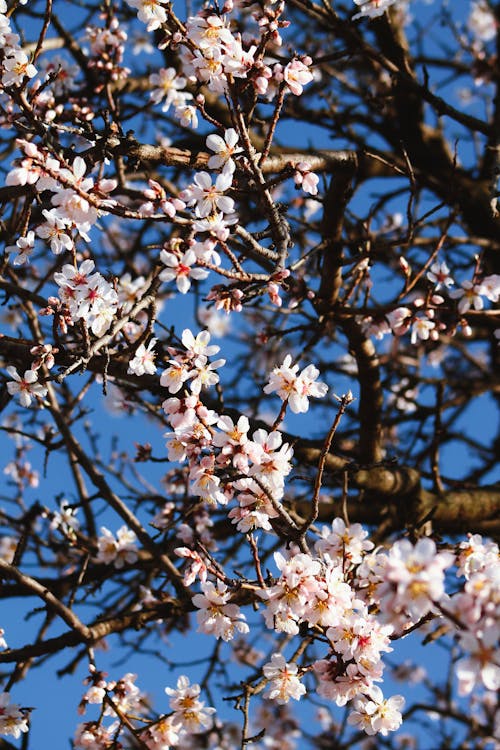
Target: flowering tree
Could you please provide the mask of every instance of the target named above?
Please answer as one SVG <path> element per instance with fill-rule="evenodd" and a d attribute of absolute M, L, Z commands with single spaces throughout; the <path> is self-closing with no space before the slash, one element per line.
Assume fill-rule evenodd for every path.
<path fill-rule="evenodd" d="M 72 738 L 73 748 L 424 748 L 493 748 L 500 723 L 494 694 L 500 686 L 500 572 L 498 546 L 500 500 L 492 419 L 499 361 L 500 223 L 497 199 L 500 153 L 499 5 L 479 0 L 469 7 L 373 0 L 205 3 L 182 10 L 164 0 L 0 1 L 1 218 L 3 318 L 0 338 L 3 471 L 0 548 L 1 598 L 25 607 L 32 635 L 28 644 L 7 629 L 1 632 L 0 746 L 30 747 L 30 710 L 15 698 L 20 683 L 58 654 L 67 657 L 66 673 L 84 669 L 86 680 Z M 203 653 L 195 668 L 166 674 L 166 697 L 146 698 L 147 674 L 105 674 L 100 648 L 152 650 L 161 658 L 162 638 L 197 629 Z M 441 677 L 393 657 L 401 638 L 423 640 L 449 662 Z M 421 681 L 418 703 L 404 695 L 411 681 Z M 168 654 L 174 669 L 187 656 Z"/>

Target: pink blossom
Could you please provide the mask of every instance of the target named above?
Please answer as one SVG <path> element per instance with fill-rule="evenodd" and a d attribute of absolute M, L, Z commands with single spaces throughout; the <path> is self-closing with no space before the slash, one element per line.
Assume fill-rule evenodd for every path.
<path fill-rule="evenodd" d="M 302 59 L 304 60 L 295 59 L 286 65 L 283 72 L 283 77 L 289 88 L 292 93 L 297 96 L 301 95 L 303 91 L 303 87 L 313 80 L 313 75 L 308 66 L 313 62 L 308 56 Z"/>
<path fill-rule="evenodd" d="M 274 700 L 279 704 L 285 704 L 292 698 L 298 701 L 306 692 L 306 688 L 300 681 L 297 664 L 293 663 L 287 663 L 284 657 L 281 653 L 276 653 L 271 656 L 271 661 L 267 663 L 263 666 L 263 672 L 269 683 L 264 696 L 270 700 Z"/>

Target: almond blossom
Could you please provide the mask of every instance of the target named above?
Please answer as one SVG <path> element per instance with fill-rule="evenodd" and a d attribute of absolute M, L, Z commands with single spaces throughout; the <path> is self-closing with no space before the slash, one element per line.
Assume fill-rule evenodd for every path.
<path fill-rule="evenodd" d="M 74 245 L 70 232 L 66 223 L 55 214 L 56 209 L 47 210 L 45 208 L 42 213 L 46 220 L 36 228 L 36 234 L 41 238 L 47 240 L 50 244 L 51 249 L 54 254 L 59 254 L 65 250 L 71 250 Z"/>
<path fill-rule="evenodd" d="M 472 308 L 476 310 L 482 310 L 484 307 L 484 301 L 482 297 L 482 288 L 480 284 L 476 284 L 471 281 L 467 280 L 462 283 L 461 288 L 460 288 L 451 292 L 450 297 L 458 300 L 458 310 L 459 314 L 464 314 Z"/>
<path fill-rule="evenodd" d="M 101 535 L 98 539 L 98 553 L 96 558 L 97 562 L 108 564 L 113 563 L 115 568 L 120 569 L 126 564 L 131 564 L 137 560 L 138 556 L 138 552 L 136 544 L 137 539 L 135 533 L 127 528 L 126 526 L 122 526 L 117 533 L 116 539 L 110 530 L 105 527 L 101 527 Z"/>
<path fill-rule="evenodd" d="M 374 735 L 379 733 L 384 737 L 391 731 L 397 730 L 400 726 L 402 722 L 401 710 L 404 706 L 406 700 L 400 695 L 395 695 L 388 699 L 384 699 L 381 689 L 377 686 L 372 686 L 367 695 L 362 695 L 355 700 L 354 705 L 355 710 L 348 716 L 348 723 L 355 726 L 358 726 L 369 735 Z"/>
<path fill-rule="evenodd" d="M 291 355 L 286 355 L 282 365 L 272 371 L 269 382 L 263 389 L 266 394 L 274 392 L 284 401 L 289 403 L 292 412 L 297 413 L 307 412 L 309 408 L 309 397 L 324 397 L 329 387 L 321 382 L 315 382 L 319 374 L 319 370 L 313 365 L 308 366 L 298 375 L 299 365 L 292 365 Z"/>
<path fill-rule="evenodd" d="M 175 689 L 167 687 L 165 691 L 170 697 L 170 706 L 174 713 L 171 718 L 173 724 L 179 726 L 182 731 L 189 733 L 197 733 L 201 732 L 205 729 L 210 729 L 213 723 L 212 715 L 215 713 L 215 709 L 210 707 L 205 707 L 205 703 L 198 700 L 201 690 L 198 684 L 190 685 L 189 679 L 185 676 L 180 676 L 177 682 L 177 686 Z"/>
<path fill-rule="evenodd" d="M 356 565 L 362 561 L 364 553 L 373 549 L 374 547 L 373 543 L 367 539 L 368 533 L 358 522 L 347 527 L 342 518 L 336 518 L 332 521 L 331 530 L 324 525 L 321 530 L 321 539 L 316 542 L 315 548 L 333 561 L 340 560 L 343 568 L 346 569 L 351 565 Z"/>
<path fill-rule="evenodd" d="M 208 159 L 208 167 L 211 169 L 218 169 L 224 167 L 234 171 L 235 167 L 233 156 L 242 152 L 242 148 L 237 145 L 239 138 L 237 132 L 232 128 L 228 128 L 224 134 L 224 138 L 216 134 L 209 135 L 206 140 L 206 144 L 209 149 L 215 153 Z"/>
<path fill-rule="evenodd" d="M 466 695 L 470 693 L 480 684 L 488 690 L 497 692 L 500 688 L 500 627 L 498 622 L 493 622 L 476 634 L 469 632 L 463 633 L 460 637 L 460 644 L 466 655 L 455 664 L 455 672 L 458 679 L 458 690 L 460 695 Z"/>
<path fill-rule="evenodd" d="M 171 252 L 165 250 L 161 250 L 160 259 L 167 268 L 161 272 L 159 278 L 163 281 L 171 281 L 175 279 L 178 290 L 183 294 L 187 293 L 191 286 L 191 279 L 200 280 L 206 279 L 210 272 L 206 270 L 195 266 L 197 259 L 193 250 L 189 249 L 180 256 Z"/>
<path fill-rule="evenodd" d="M 38 382 L 38 373 L 31 369 L 25 371 L 23 377 L 19 374 L 14 366 L 8 366 L 6 369 L 8 373 L 14 380 L 7 382 L 7 389 L 10 395 L 18 395 L 21 405 L 28 408 L 31 404 L 33 397 L 38 400 L 44 398 L 47 394 L 47 388 Z"/>
<path fill-rule="evenodd" d="M 133 358 L 129 362 L 127 372 L 134 375 L 139 376 L 146 374 L 152 375 L 156 373 L 157 368 L 154 362 L 156 355 L 154 349 L 157 339 L 153 337 L 148 344 L 146 348 L 145 344 L 140 344 L 136 350 Z"/>
<path fill-rule="evenodd" d="M 147 31 L 153 31 L 161 26 L 167 20 L 167 16 L 165 7 L 168 3 L 168 0 L 127 0 L 127 3 L 138 11 L 137 15 L 139 20 L 146 24 L 147 24 Z"/>
<path fill-rule="evenodd" d="M 444 287 L 448 288 L 454 284 L 454 281 L 450 274 L 450 271 L 446 263 L 443 262 L 439 263 L 433 263 L 425 276 L 435 285 L 435 290 L 437 291 Z"/>
<path fill-rule="evenodd" d="M 312 63 L 311 57 L 305 57 L 301 60 L 296 58 L 286 65 L 283 71 L 283 78 L 293 95 L 299 96 L 302 94 L 304 86 L 311 82 L 313 79 L 313 75 L 309 68 Z"/>
<path fill-rule="evenodd" d="M 225 214 L 231 214 L 234 210 L 234 200 L 224 193 L 231 187 L 233 179 L 233 171 L 226 165 L 224 169 L 217 177 L 214 184 L 212 184 L 212 179 L 209 173 L 203 171 L 196 174 L 192 185 L 185 189 L 180 195 L 181 199 L 183 200 L 190 206 L 194 205 L 196 214 L 200 218 L 204 218 L 218 210 Z"/>
<path fill-rule="evenodd" d="M 276 653 L 271 656 L 271 661 L 262 666 L 264 675 L 269 681 L 264 697 L 275 701 L 279 704 L 285 704 L 292 698 L 298 701 L 306 692 L 306 688 L 300 681 L 297 664 L 293 663 L 287 663 L 284 657 L 281 653 Z"/>
<path fill-rule="evenodd" d="M 2 82 L 3 86 L 7 87 L 12 86 L 21 86 L 23 82 L 26 78 L 32 78 L 37 74 L 37 70 L 34 65 L 29 62 L 29 58 L 23 50 L 19 48 L 10 48 L 8 51 L 8 56 L 3 60 L 2 65 L 3 69 Z"/>
<path fill-rule="evenodd" d="M 10 694 L 3 691 L 0 695 L 0 734 L 7 736 L 12 736 L 17 739 L 24 733 L 29 731 L 28 721 L 29 713 L 28 709 L 23 709 L 18 705 L 10 702 Z"/>
<path fill-rule="evenodd" d="M 25 237 L 21 237 L 16 241 L 16 245 L 6 247 L 5 252 L 12 256 L 17 253 L 13 260 L 13 265 L 22 265 L 28 261 L 34 250 L 35 244 L 35 237 L 34 232 L 30 230 Z"/>
<path fill-rule="evenodd" d="M 162 107 L 162 112 L 167 112 L 172 104 L 178 103 L 180 93 L 186 84 L 186 79 L 178 75 L 175 68 L 160 68 L 158 72 L 150 75 L 149 81 L 151 89 L 150 97 L 155 104 L 165 100 Z M 181 98 L 184 103 L 187 99 L 191 98 L 191 94 L 183 91 Z"/>
<path fill-rule="evenodd" d="M 217 639 L 222 638 L 225 642 L 233 639 L 236 631 L 242 634 L 248 633 L 249 629 L 244 616 L 237 605 L 230 602 L 230 592 L 225 584 L 218 580 L 216 586 L 212 582 L 208 581 L 201 584 L 202 593 L 194 595 L 192 600 L 194 605 L 198 608 L 197 617 L 200 632 L 215 636 Z"/>
<path fill-rule="evenodd" d="M 385 560 L 384 582 L 379 591 L 382 613 L 387 620 L 397 622 L 398 615 L 406 611 L 414 622 L 434 609 L 434 603 L 440 600 L 444 593 L 444 570 L 454 563 L 454 554 L 445 551 L 437 552 L 435 542 L 428 538 L 422 538 L 414 545 L 406 539 L 395 542 Z"/>

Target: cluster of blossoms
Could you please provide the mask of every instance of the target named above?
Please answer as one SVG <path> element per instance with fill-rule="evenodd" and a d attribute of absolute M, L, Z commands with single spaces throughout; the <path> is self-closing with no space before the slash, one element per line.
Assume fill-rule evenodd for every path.
<path fill-rule="evenodd" d="M 465 655 L 454 667 L 458 678 L 460 694 L 466 695 L 481 686 L 491 691 L 498 691 L 500 687 L 500 588 L 499 549 L 497 544 L 483 540 L 479 534 L 469 536 L 468 540 L 461 543 L 459 549 L 457 574 L 465 577 L 464 591 L 451 598 L 451 611 L 463 626 L 459 639 L 459 644 Z"/>
<path fill-rule="evenodd" d="M 275 392 L 282 400 L 288 402 L 293 413 L 303 413 L 308 411 L 309 405 L 308 397 L 315 397 L 320 398 L 325 396 L 328 389 L 327 385 L 321 382 L 316 382 L 320 371 L 313 365 L 309 365 L 298 375 L 299 365 L 292 365 L 291 355 L 287 355 L 281 366 L 277 367 L 272 371 L 269 383 L 264 388 L 264 393 L 269 394 Z"/>
<path fill-rule="evenodd" d="M 113 564 L 115 568 L 120 569 L 126 564 L 133 564 L 138 558 L 137 538 L 134 532 L 123 525 L 118 531 L 115 538 L 112 532 L 105 527 L 101 527 L 101 536 L 98 537 L 98 553 L 96 558 L 97 562 L 108 564 Z"/>
<path fill-rule="evenodd" d="M 236 631 L 244 635 L 249 632 L 248 625 L 244 622 L 245 618 L 236 604 L 230 603 L 230 592 L 225 584 L 218 580 L 216 587 L 210 580 L 201 584 L 202 594 L 196 594 L 193 598 L 193 604 L 198 608 L 197 617 L 199 625 L 199 630 L 207 634 L 214 635 L 217 639 L 221 638 L 226 641 L 232 640 Z"/>
<path fill-rule="evenodd" d="M 126 79 L 131 71 L 122 65 L 128 33 L 120 25 L 117 19 L 113 18 L 110 23 L 103 28 L 92 26 L 86 29 L 87 38 L 90 44 L 90 52 L 88 66 L 99 73 L 105 80 L 117 81 Z"/>
<path fill-rule="evenodd" d="M 247 418 L 241 415 L 235 423 L 230 415 L 220 415 L 206 408 L 200 400 L 202 389 L 216 384 L 219 378 L 215 370 L 223 364 L 224 359 L 209 363 L 208 358 L 219 351 L 219 347 L 209 344 L 210 334 L 205 330 L 195 337 L 188 328 L 181 335 L 186 352 L 169 349 L 173 357 L 159 380 L 173 395 L 186 388 L 184 398 L 173 397 L 164 400 L 163 407 L 174 432 L 168 434 L 167 451 L 170 460 L 189 461 L 189 476 L 191 492 L 205 502 L 224 505 L 235 495 L 240 506 L 232 509 L 229 516 L 240 531 L 249 531 L 255 528 L 271 529 L 270 520 L 278 515 L 277 509 L 284 490 L 285 477 L 290 473 L 293 452 L 278 430 L 268 432 L 262 428 L 249 435 L 250 426 Z M 277 381 L 287 376 L 287 385 L 278 390 L 284 401 L 289 400 L 292 411 L 307 411 L 309 397 L 321 397 L 326 393 L 327 385 L 315 382 L 319 371 L 310 365 L 298 376 L 298 365 L 291 366 L 291 358 L 287 358 L 282 368 L 278 368 L 271 376 L 270 389 L 275 390 Z M 220 474 L 235 469 L 241 477 L 230 485 L 222 486 Z"/>
<path fill-rule="evenodd" d="M 368 317 L 361 320 L 363 330 L 379 339 L 390 333 L 400 338 L 409 331 L 412 345 L 422 341 L 437 341 L 443 332 L 453 336 L 457 329 L 457 323 L 449 325 L 449 306 L 445 305 L 446 300 L 442 293 L 447 293 L 451 301 L 456 299 L 456 310 L 459 317 L 458 323 L 463 321 L 462 317 L 471 310 L 480 311 L 485 308 L 485 299 L 496 304 L 500 297 L 500 275 L 495 274 L 472 280 L 466 280 L 456 289 L 448 291 L 455 283 L 445 262 L 436 262 L 430 266 L 426 276 L 432 287 L 432 294 L 427 302 L 422 296 L 416 296 L 412 301 L 412 307 L 404 306 L 398 307 L 386 313 L 384 317 L 378 320 Z M 405 260 L 404 267 L 409 270 Z M 466 324 L 464 330 L 470 330 Z M 440 316 L 441 309 L 445 315 Z M 448 323 L 443 322 L 448 318 Z"/>
<path fill-rule="evenodd" d="M 295 58 L 285 66 L 276 62 L 272 67 L 263 61 L 259 49 L 259 38 L 250 44 L 245 44 L 240 34 L 232 32 L 228 17 L 208 13 L 188 17 L 183 32 L 177 31 L 171 40 L 178 46 L 182 71 L 182 76 L 178 76 L 173 68 L 163 69 L 151 76 L 150 82 L 153 89 L 152 98 L 156 102 L 166 99 L 164 106 L 167 110 L 172 103 L 176 109 L 176 116 L 195 127 L 197 122 L 195 106 L 188 104 L 193 95 L 183 90 L 187 81 L 205 84 L 209 90 L 215 93 L 223 93 L 228 87 L 228 78 L 247 79 L 259 94 L 266 94 L 271 98 L 281 85 L 295 95 L 301 95 L 304 86 L 314 78 L 309 68 L 312 61 L 309 57 Z M 163 1 L 128 0 L 129 5 L 137 9 L 139 19 L 147 24 L 148 32 L 159 28 L 167 21 L 167 7 Z M 278 46 L 283 43 L 278 29 L 289 24 L 279 19 L 284 7 L 280 4 L 272 9 L 259 9 L 255 14 L 261 36 L 272 37 L 274 44 Z"/>
<path fill-rule="evenodd" d="M 280 573 L 277 581 L 260 592 L 266 607 L 264 615 L 268 628 L 296 636 L 302 623 L 321 629 L 330 646 L 330 654 L 313 665 L 318 682 L 317 693 L 341 706 L 352 701 L 353 709 L 348 721 L 370 734 L 385 734 L 400 727 L 403 698 L 397 695 L 386 700 L 376 683 L 382 681 L 383 667 L 380 654 L 392 651 L 390 640 L 430 613 L 439 616 L 443 612 L 463 624 L 457 641 L 466 654 L 455 666 L 461 694 L 469 694 L 478 684 L 489 690 L 497 690 L 500 684 L 498 586 L 499 565 L 498 546 L 476 535 L 460 545 L 458 557 L 449 551 L 438 551 L 433 540 L 422 538 L 414 545 L 407 540 L 397 541 L 389 551 L 375 550 L 359 523 L 348 526 L 337 517 L 330 528 L 324 526 L 315 547 L 316 556 L 294 551 L 287 557 L 275 552 L 275 561 Z M 276 671 L 266 665 L 263 673 L 272 681 L 269 696 L 285 702 L 291 697 L 298 699 L 305 690 L 298 680 L 296 667 L 285 664 L 283 657 L 274 656 Z M 467 580 L 464 591 L 449 598 L 444 591 L 444 571 L 455 564 Z M 377 616 L 370 611 L 374 604 L 381 611 Z"/>
<path fill-rule="evenodd" d="M 178 679 L 176 688 L 165 688 L 165 692 L 171 697 L 169 702 L 172 713 L 161 718 L 141 734 L 141 738 L 151 750 L 156 750 L 161 747 L 174 746 L 182 743 L 193 734 L 197 734 L 210 729 L 213 723 L 214 708 L 205 706 L 204 702 L 199 700 L 201 690 L 198 684 L 191 684 L 187 676 L 182 676 Z"/>
<path fill-rule="evenodd" d="M 84 240 L 89 241 L 88 232 L 98 219 L 113 202 L 106 196 L 116 187 L 116 181 L 111 179 L 102 179 L 95 183 L 92 177 L 85 176 L 87 172 L 87 165 L 81 157 L 77 156 L 71 165 L 64 165 L 46 150 L 38 148 L 33 142 L 19 140 L 18 145 L 24 150 L 25 158 L 9 172 L 6 178 L 6 185 L 35 185 L 38 191 L 51 191 L 52 195 L 51 199 L 52 209 L 44 209 L 43 214 L 45 220 L 36 229 L 36 234 L 48 242 L 54 255 L 74 248 L 73 230 L 77 232 Z M 6 248 L 6 252 L 13 256 L 13 264 L 20 265 L 26 263 L 35 248 L 35 233 L 31 230 L 26 236 L 18 239 L 16 244 Z"/>
<path fill-rule="evenodd" d="M 82 262 L 79 268 L 71 264 L 65 264 L 61 271 L 54 274 L 54 279 L 59 287 L 59 297 L 67 313 L 64 318 L 64 322 L 73 324 L 81 319 L 95 336 L 100 336 L 106 332 L 114 321 L 118 305 L 118 294 L 110 283 L 97 271 L 94 272 L 95 262 L 89 259 Z M 50 297 L 49 306 L 58 310 L 58 305 Z"/>
<path fill-rule="evenodd" d="M 7 5 L 6 0 L 0 0 L 0 62 L 1 82 L 3 87 L 21 87 L 27 79 L 31 79 L 38 73 L 35 67 L 29 60 L 28 56 L 19 44 L 20 40 L 19 35 L 12 32 L 10 25 L 10 21 L 7 15 Z"/>

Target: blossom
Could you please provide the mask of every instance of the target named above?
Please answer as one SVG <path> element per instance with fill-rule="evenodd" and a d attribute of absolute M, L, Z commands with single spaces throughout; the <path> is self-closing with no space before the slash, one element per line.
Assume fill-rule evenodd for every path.
<path fill-rule="evenodd" d="M 484 42 L 490 41 L 495 38 L 497 31 L 497 25 L 493 11 L 485 0 L 478 0 L 472 3 L 470 14 L 468 20 L 468 26 L 473 35 Z"/>
<path fill-rule="evenodd" d="M 354 0 L 355 4 L 360 7 L 360 12 L 353 16 L 353 20 L 366 16 L 370 18 L 375 18 L 384 14 L 388 7 L 394 4 L 398 0 Z"/>
<path fill-rule="evenodd" d="M 484 306 L 484 302 L 481 295 L 483 294 L 481 284 L 474 284 L 472 281 L 466 280 L 462 284 L 460 289 L 455 290 L 450 293 L 450 297 L 454 299 L 458 299 L 458 310 L 459 314 L 464 314 L 472 307 L 476 310 L 482 310 Z"/>
<path fill-rule="evenodd" d="M 207 358 L 200 358 L 195 361 L 195 376 L 190 385 L 191 392 L 197 395 L 201 392 L 202 388 L 207 388 L 219 382 L 219 375 L 214 371 L 217 369 L 225 365 L 226 359 L 219 359 L 213 362 L 207 364 L 204 360 Z"/>
<path fill-rule="evenodd" d="M 450 274 L 449 268 L 446 263 L 442 262 L 443 263 L 433 263 L 426 275 L 429 281 L 431 281 L 435 286 L 436 291 L 440 290 L 443 286 L 448 287 L 453 285 L 454 281 Z"/>
<path fill-rule="evenodd" d="M 315 382 L 320 372 L 314 365 L 309 365 L 298 376 L 298 364 L 292 365 L 291 355 L 286 355 L 282 365 L 272 371 L 269 382 L 263 389 L 266 394 L 276 391 L 279 397 L 290 404 L 293 413 L 303 413 L 308 411 L 309 406 L 308 397 L 324 397 L 329 387 L 321 382 Z"/>
<path fill-rule="evenodd" d="M 454 562 L 454 555 L 445 551 L 437 552 L 435 543 L 430 538 L 421 538 L 414 546 L 407 538 L 394 543 L 386 557 L 384 573 L 385 580 L 380 589 L 381 608 L 386 618 L 391 619 L 406 610 L 415 621 L 434 609 L 434 602 L 439 601 L 444 593 L 444 570 Z"/>
<path fill-rule="evenodd" d="M 33 231 L 29 231 L 25 237 L 21 237 L 16 241 L 16 245 L 6 247 L 5 250 L 10 255 L 17 254 L 13 261 L 13 265 L 22 265 L 27 262 L 33 252 L 35 245 L 35 236 Z"/>
<path fill-rule="evenodd" d="M 418 339 L 425 341 L 434 338 L 436 323 L 425 316 L 416 316 L 411 327 L 411 343 L 416 344 Z"/>
<path fill-rule="evenodd" d="M 179 547 L 174 549 L 174 553 L 180 557 L 191 559 L 192 562 L 185 572 L 183 581 L 185 586 L 189 586 L 193 583 L 197 576 L 199 576 L 201 582 L 206 582 L 208 572 L 206 563 L 198 553 L 186 547 Z"/>
<path fill-rule="evenodd" d="M 488 298 L 487 299 L 495 303 L 499 301 L 500 295 L 500 274 L 493 274 L 483 278 L 480 284 L 480 293 Z"/>
<path fill-rule="evenodd" d="M 183 294 L 187 293 L 191 286 L 191 279 L 202 280 L 206 278 L 210 273 L 206 270 L 201 268 L 191 267 L 196 263 L 197 259 L 193 250 L 189 249 L 180 256 L 162 249 L 160 256 L 161 261 L 168 267 L 161 272 L 159 278 L 163 281 L 170 281 L 175 279 L 178 290 Z"/>
<path fill-rule="evenodd" d="M 294 181 L 297 186 L 301 186 L 303 190 L 311 195 L 317 195 L 318 191 L 317 186 L 320 178 L 310 170 L 307 162 L 300 162 L 295 167 L 296 171 L 294 175 Z"/>
<path fill-rule="evenodd" d="M 179 91 L 185 87 L 186 83 L 186 79 L 179 76 L 174 68 L 160 68 L 158 72 L 150 75 L 149 82 L 152 88 L 150 96 L 154 103 L 159 103 L 162 99 L 166 99 L 162 107 L 162 111 L 167 112 L 171 105 L 179 100 Z M 182 102 L 191 95 L 185 92 L 182 96 Z"/>
<path fill-rule="evenodd" d="M 169 392 L 173 394 L 178 392 L 181 388 L 184 382 L 192 376 L 192 371 L 184 365 L 175 360 L 171 360 L 167 363 L 170 365 L 162 374 L 160 378 L 160 385 L 164 387 L 168 388 Z"/>
<path fill-rule="evenodd" d="M 75 732 L 74 745 L 77 750 L 100 750 L 111 746 L 115 739 L 116 733 L 118 726 L 116 722 L 107 727 L 100 723 L 92 722 L 87 722 L 78 725 Z"/>
<path fill-rule="evenodd" d="M 167 19 L 166 11 L 164 6 L 167 4 L 167 0 L 127 0 L 128 4 L 138 10 L 138 19 L 147 25 L 147 31 L 153 31 L 161 26 Z"/>
<path fill-rule="evenodd" d="M 52 518 L 50 526 L 51 529 L 61 529 L 63 533 L 70 537 L 74 538 L 80 527 L 79 519 L 76 516 L 78 509 L 70 505 L 66 499 L 61 501 L 59 511 L 55 511 Z"/>
<path fill-rule="evenodd" d="M 157 341 L 157 338 L 152 338 L 147 347 L 143 344 L 140 344 L 136 350 L 133 358 L 129 362 L 127 373 L 139 376 L 146 374 L 153 375 L 157 369 L 154 361 L 156 354 L 154 347 Z"/>
<path fill-rule="evenodd" d="M 180 194 L 181 199 L 185 201 L 189 205 L 195 205 L 195 209 L 196 215 L 200 218 L 204 218 L 218 209 L 224 214 L 229 214 L 233 212 L 234 208 L 234 200 L 224 194 L 232 185 L 233 177 L 232 170 L 226 165 L 225 169 L 218 175 L 214 184 L 212 184 L 212 179 L 209 173 L 203 171 L 196 174 L 194 179 L 194 183 Z"/>
<path fill-rule="evenodd" d="M 234 171 L 235 166 L 233 159 L 234 155 L 242 152 L 242 148 L 238 146 L 238 134 L 233 128 L 225 129 L 224 137 L 214 134 L 208 136 L 206 140 L 206 144 L 209 149 L 215 153 L 208 159 L 208 167 L 211 169 L 218 169 L 227 166 Z"/>
<path fill-rule="evenodd" d="M 364 530 L 361 524 L 357 523 L 347 526 L 342 518 L 335 518 L 331 525 L 331 530 L 325 526 L 321 529 L 321 539 L 316 542 L 316 549 L 326 555 L 334 561 L 339 558 L 343 567 L 359 564 L 362 560 L 364 553 L 373 549 L 374 545 L 371 541 L 367 540 L 368 532 Z"/>
<path fill-rule="evenodd" d="M 470 632 L 465 632 L 460 638 L 460 645 L 467 654 L 455 664 L 455 670 L 459 683 L 458 691 L 460 695 L 466 695 L 472 692 L 477 685 L 482 683 L 487 690 L 498 691 L 500 687 L 500 649 L 499 645 L 500 627 L 497 623 L 492 623 L 476 636 Z"/>
<path fill-rule="evenodd" d="M 21 733 L 25 733 L 29 731 L 28 722 L 28 714 L 26 709 L 22 709 L 19 705 L 10 702 L 10 694 L 3 691 L 0 695 L 0 734 L 5 735 L 11 735 L 16 739 L 20 738 Z"/>
<path fill-rule="evenodd" d="M 211 336 L 208 330 L 204 330 L 198 333 L 195 338 L 190 329 L 184 329 L 181 336 L 182 343 L 186 348 L 187 352 L 191 358 L 208 357 L 213 355 L 219 352 L 220 348 L 218 345 L 209 345 L 209 343 Z"/>
<path fill-rule="evenodd" d="M 202 594 L 195 594 L 192 600 L 194 605 L 198 608 L 197 617 L 200 632 L 215 636 L 217 639 L 221 638 L 225 641 L 233 640 L 236 631 L 243 634 L 249 632 L 248 625 L 244 622 L 245 618 L 237 604 L 229 603 L 230 593 L 226 585 L 219 580 L 216 587 L 212 582 L 208 581 L 201 584 Z"/>
<path fill-rule="evenodd" d="M 23 376 L 21 377 L 14 366 L 10 366 L 6 368 L 8 373 L 14 380 L 7 382 L 7 388 L 10 395 L 18 394 L 21 405 L 25 407 L 30 407 L 33 397 L 40 399 L 47 395 L 47 388 L 41 385 L 38 381 L 38 376 L 37 372 L 31 369 L 25 371 Z"/>
<path fill-rule="evenodd" d="M 122 568 L 126 562 L 131 564 L 137 560 L 136 534 L 125 526 L 122 526 L 117 533 L 117 538 L 105 527 L 101 527 L 101 535 L 98 539 L 98 548 L 97 561 L 106 564 L 113 564 L 118 569 Z"/>
<path fill-rule="evenodd" d="M 295 59 L 286 65 L 283 72 L 283 77 L 288 86 L 288 87 L 293 94 L 298 96 L 302 94 L 304 86 L 313 80 L 313 75 L 308 66 L 312 63 L 312 59 L 306 56 L 303 60 Z"/>
<path fill-rule="evenodd" d="M 2 82 L 3 86 L 20 86 L 23 82 L 25 78 L 32 78 L 36 75 L 37 70 L 33 64 L 29 63 L 29 58 L 21 48 L 12 48 L 8 49 L 9 55 L 4 59 L 2 65 L 3 69 Z"/>
<path fill-rule="evenodd" d="M 45 208 L 42 213 L 46 220 L 36 228 L 36 234 L 41 238 L 49 241 L 51 249 L 54 254 L 59 254 L 65 250 L 70 250 L 73 246 L 73 240 L 68 231 L 67 223 L 55 214 L 56 209 L 47 210 Z"/>
<path fill-rule="evenodd" d="M 280 704 L 285 704 L 292 698 L 295 700 L 300 700 L 301 696 L 305 694 L 306 688 L 300 681 L 297 664 L 293 663 L 287 663 L 284 657 L 281 653 L 272 654 L 271 661 L 263 665 L 263 672 L 265 676 L 270 682 L 263 696 Z"/>
<path fill-rule="evenodd" d="M 165 691 L 170 697 L 170 707 L 174 712 L 171 718 L 173 724 L 177 724 L 184 730 L 190 733 L 196 733 L 200 732 L 204 729 L 210 729 L 213 723 L 212 716 L 215 712 L 215 708 L 205 707 L 204 702 L 199 701 L 198 698 L 201 690 L 198 684 L 191 685 L 189 680 L 185 675 L 178 678 L 176 689 L 165 687 Z"/>
<path fill-rule="evenodd" d="M 354 703 L 355 710 L 348 716 L 348 723 L 361 728 L 369 735 L 373 735 L 379 733 L 385 736 L 391 731 L 397 730 L 400 726 L 402 722 L 402 718 L 400 710 L 404 707 L 405 699 L 400 695 L 395 695 L 388 699 L 384 699 L 381 689 L 377 686 L 372 685 L 369 690 L 367 695 L 363 695 L 357 698 Z"/>

